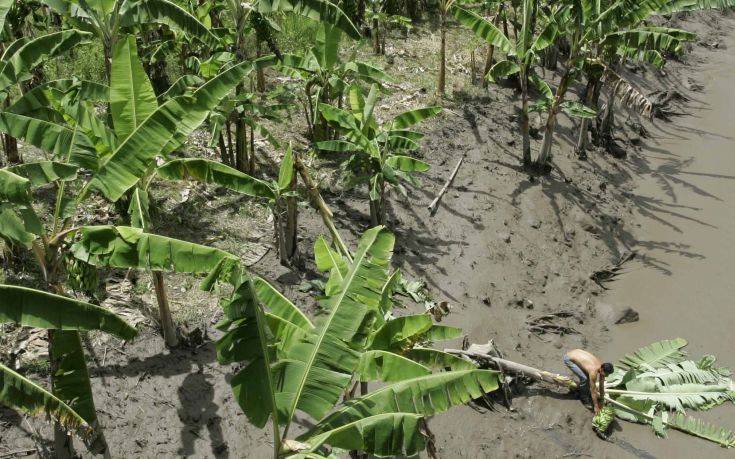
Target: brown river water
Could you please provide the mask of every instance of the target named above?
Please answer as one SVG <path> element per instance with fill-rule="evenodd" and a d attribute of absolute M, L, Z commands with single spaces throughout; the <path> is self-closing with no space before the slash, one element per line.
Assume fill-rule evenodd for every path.
<path fill-rule="evenodd" d="M 732 269 L 735 257 L 735 81 L 735 35 L 725 40 L 725 49 L 706 61 L 694 74 L 705 90 L 695 94 L 687 105 L 692 113 L 652 129 L 653 139 L 648 147 L 650 172 L 642 175 L 633 198 L 651 205 L 636 206 L 641 227 L 636 231 L 643 265 L 639 262 L 628 268 L 628 273 L 615 282 L 607 300 L 612 303 L 630 305 L 640 313 L 640 321 L 613 329 L 607 350 L 611 356 L 621 355 L 630 350 L 660 339 L 683 337 L 689 341 L 688 353 L 696 358 L 706 353 L 715 354 L 726 367 L 735 368 L 735 280 Z M 645 446 L 646 450 L 657 457 L 735 457 L 734 453 L 675 432 L 671 433 L 668 440 L 654 440 L 648 428 L 626 426 L 618 435 L 632 444 Z M 699 416 L 730 428 L 735 428 L 735 412 L 730 404 Z"/>

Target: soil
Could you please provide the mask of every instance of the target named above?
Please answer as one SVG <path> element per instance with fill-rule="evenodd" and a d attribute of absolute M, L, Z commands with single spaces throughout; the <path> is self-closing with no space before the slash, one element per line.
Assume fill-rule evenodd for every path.
<path fill-rule="evenodd" d="M 679 109 L 691 114 L 650 123 L 619 111 L 616 144 L 628 155 L 622 160 L 597 148 L 582 162 L 573 154 L 577 122 L 562 116 L 551 175 L 530 177 L 519 166 L 520 139 L 517 130 L 518 97 L 512 87 L 483 90 L 468 83 L 466 35 L 454 30 L 449 61 L 453 94 L 442 117 L 422 126 L 427 135 L 420 152 L 432 166 L 420 189 L 409 189 L 409 200 L 392 195 L 388 224 L 398 237 L 394 263 L 410 279 L 424 279 L 435 300 L 448 302 L 451 312 L 442 323 L 462 327 L 470 343 L 493 340 L 509 359 L 563 373 L 562 353 L 581 346 L 612 360 L 639 346 L 678 334 L 692 341 L 692 354 L 716 353 L 726 366 L 734 367 L 731 332 L 735 316 L 727 301 L 735 293 L 724 268 L 735 253 L 732 204 L 735 159 L 727 155 L 735 142 L 731 136 L 735 56 L 735 15 L 711 13 L 684 16 L 671 22 L 700 35 L 682 61 L 670 61 L 664 72 L 636 67 L 626 75 L 648 93 L 663 89 L 676 90 L 688 99 Z M 181 349 L 167 351 L 151 319 L 143 318 L 141 337 L 126 346 L 114 339 L 93 336 L 89 344 L 95 400 L 114 457 L 269 457 L 272 446 L 269 432 L 251 427 L 232 397 L 228 382 L 235 369 L 217 364 L 213 342 L 219 313 L 215 300 L 196 290 L 196 280 L 168 275 L 172 306 L 178 322 L 186 324 L 192 341 Z M 679 457 L 724 455 L 723 449 L 673 433 L 668 440 L 657 440 L 647 427 L 626 424 L 605 443 L 592 434 L 590 412 L 571 395 L 532 385 L 515 393 L 512 408 L 460 407 L 431 419 L 430 425 L 437 438 L 440 457 Z M 162 233 L 211 244 L 257 259 L 270 244 L 271 224 L 262 205 L 201 187 L 165 188 L 157 197 L 163 211 L 157 226 Z M 266 277 L 307 311 L 314 311 L 308 282 L 319 277 L 309 255 L 316 237 L 326 232 L 315 212 L 305 207 L 300 213 L 300 266 L 292 271 L 279 265 L 272 248 L 250 269 Z M 381 115 L 430 103 L 431 97 L 421 85 L 434 70 L 417 66 L 423 55 L 436 49 L 437 35 L 419 32 L 417 41 L 400 50 L 388 47 L 391 74 L 421 69 L 418 77 L 401 80 L 394 95 L 384 99 Z M 365 190 L 344 191 L 326 174 L 321 177 L 340 231 L 351 244 L 370 223 Z M 0 407 L 0 452 L 34 450 L 34 430 L 51 439 L 51 426 Z M 615 262 L 631 250 L 638 253 L 616 280 L 601 285 L 590 280 L 591 273 Z M 146 306 L 154 302 L 143 277 L 138 282 L 144 289 L 124 288 L 115 301 Z M 466 160 L 433 218 L 426 209 L 462 155 Z M 565 311 L 552 323 L 564 327 L 564 334 L 542 333 L 528 325 L 535 317 Z M 711 417 L 733 428 L 735 417 Z M 406 301 L 406 312 L 422 308 Z M 540 147 L 540 138 L 532 140 L 534 152 Z M 632 320 L 616 325 L 621 316 Z"/>

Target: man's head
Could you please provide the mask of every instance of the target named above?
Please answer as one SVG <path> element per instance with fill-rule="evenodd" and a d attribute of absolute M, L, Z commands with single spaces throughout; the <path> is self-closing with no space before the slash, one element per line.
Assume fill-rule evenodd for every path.
<path fill-rule="evenodd" d="M 609 363 L 610 362 L 607 362 L 603 363 L 601 368 L 603 372 L 606 376 L 611 374 L 614 370 L 613 364 Z"/>

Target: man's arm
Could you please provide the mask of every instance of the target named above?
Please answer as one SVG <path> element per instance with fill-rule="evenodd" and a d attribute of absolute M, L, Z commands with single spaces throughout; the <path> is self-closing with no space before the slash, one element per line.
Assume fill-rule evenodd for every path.
<path fill-rule="evenodd" d="M 589 375 L 590 379 L 589 388 L 595 414 L 599 413 L 601 409 L 599 400 L 598 395 L 597 380 L 598 382 L 598 372 Z"/>

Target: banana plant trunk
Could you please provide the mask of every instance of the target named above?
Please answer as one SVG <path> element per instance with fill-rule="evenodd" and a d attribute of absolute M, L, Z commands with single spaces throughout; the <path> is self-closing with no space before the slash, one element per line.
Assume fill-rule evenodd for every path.
<path fill-rule="evenodd" d="M 90 451 L 94 454 L 101 454 L 109 458 L 109 450 L 104 433 L 98 424 L 94 402 L 80 336 L 78 331 L 72 330 L 48 330 L 48 344 L 50 367 L 50 382 L 51 392 L 78 412 L 94 430 L 87 444 Z M 46 267 L 45 274 L 46 288 L 48 292 L 63 296 L 67 296 L 60 279 L 63 268 L 58 248 L 50 249 L 43 253 L 37 253 L 38 260 Z M 54 457 L 66 459 L 80 457 L 74 450 L 73 437 L 55 421 L 54 426 Z M 85 383 L 72 387 L 63 387 L 58 384 L 58 374 L 83 373 L 82 379 Z M 91 398 L 83 411 L 76 406 L 86 394 Z"/>
<path fill-rule="evenodd" d="M 482 87 L 487 89 L 489 81 L 487 80 L 487 76 L 492 67 L 493 63 L 494 56 L 495 46 L 489 43 L 487 50 L 486 58 L 482 78 Z M 496 27 L 498 27 L 500 20 L 500 11 L 495 17 L 493 22 Z"/>
<path fill-rule="evenodd" d="M 8 165 L 12 165 L 21 163 L 22 159 L 19 153 L 17 143 L 17 139 L 7 134 L 2 134 L 3 147 L 6 154 L 6 158 Z"/>
<path fill-rule="evenodd" d="M 371 31 L 373 42 L 373 48 L 374 54 L 379 55 L 381 54 L 381 40 L 380 25 L 378 20 L 374 18 Z"/>
<path fill-rule="evenodd" d="M 298 214 L 297 201 L 296 197 L 288 197 L 279 199 L 273 211 L 274 215 L 274 228 L 276 236 L 276 243 L 280 261 L 283 266 L 292 266 L 297 256 L 297 242 Z M 290 187 L 290 191 L 296 191 L 297 177 L 295 174 Z"/>
<path fill-rule="evenodd" d="M 531 156 L 530 137 L 529 118 L 528 107 L 529 103 L 528 88 L 528 81 L 527 72 L 524 65 L 520 73 L 521 85 L 522 104 L 520 118 L 520 125 L 522 137 L 522 163 L 524 167 L 530 167 L 532 160 Z"/>
<path fill-rule="evenodd" d="M 579 158 L 583 159 L 587 157 L 586 153 L 588 142 L 589 118 L 581 118 L 579 129 L 578 137 L 575 150 Z M 585 91 L 584 104 L 589 107 L 593 107 L 596 81 L 594 77 L 589 76 Z"/>
<path fill-rule="evenodd" d="M 446 36 L 445 17 L 445 13 L 442 12 L 441 16 L 440 35 L 439 68 L 437 90 L 439 96 L 445 96 L 446 74 Z"/>
<path fill-rule="evenodd" d="M 294 167 L 299 174 L 311 198 L 311 204 L 319 213 L 332 238 L 332 242 L 342 255 L 351 261 L 351 255 L 346 245 L 339 234 L 334 223 L 333 214 L 324 200 L 320 193 L 317 185 L 312 178 L 306 166 L 301 160 L 299 155 L 294 153 Z"/>
<path fill-rule="evenodd" d="M 547 116 L 547 121 L 544 130 L 543 144 L 538 158 L 536 162 L 537 166 L 544 167 L 547 165 L 551 152 L 558 113 L 572 79 L 572 72 L 569 67 L 562 77 L 558 88 L 555 95 L 554 100 Z"/>
<path fill-rule="evenodd" d="M 235 129 L 235 155 L 236 169 L 242 172 L 249 173 L 249 165 L 247 131 L 248 127 L 243 118 L 243 114 L 236 114 Z"/>
<path fill-rule="evenodd" d="M 611 144 L 613 135 L 612 134 L 614 126 L 615 91 L 615 85 L 611 85 L 607 91 L 607 102 L 598 131 L 598 138 L 600 143 L 607 148 Z"/>
<path fill-rule="evenodd" d="M 378 184 L 378 195 L 377 199 L 370 199 L 370 215 L 371 227 L 382 225 L 385 225 L 386 221 L 385 189 L 385 182 L 381 179 Z"/>
<path fill-rule="evenodd" d="M 153 284 L 157 300 L 159 311 L 159 316 L 165 343 L 167 347 L 172 348 L 178 346 L 179 342 L 175 325 L 171 314 L 169 302 L 163 275 L 162 271 L 152 271 Z"/>
<path fill-rule="evenodd" d="M 77 457 L 74 450 L 73 443 L 73 437 L 62 428 L 58 422 L 54 422 L 54 457 L 61 459 L 71 459 Z M 60 366 L 59 362 L 61 358 L 53 352 L 54 347 L 56 330 L 48 330 L 49 353 L 50 365 L 50 380 L 52 393 L 57 394 L 54 390 L 54 375 L 58 373 Z"/>
<path fill-rule="evenodd" d="M 2 138 L 3 148 L 5 152 L 8 165 L 18 164 L 22 162 L 22 159 L 19 154 L 17 143 L 17 139 L 7 134 L 3 133 Z M 6 109 L 10 103 L 10 99 L 6 97 L 2 104 Z"/>

